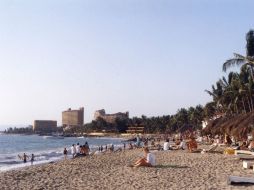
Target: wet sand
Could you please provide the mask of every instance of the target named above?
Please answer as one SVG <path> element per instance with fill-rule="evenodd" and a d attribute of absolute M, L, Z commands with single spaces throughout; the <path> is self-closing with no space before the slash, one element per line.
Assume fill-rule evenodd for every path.
<path fill-rule="evenodd" d="M 161 151 L 155 152 L 157 166 L 150 168 L 133 168 L 126 166 L 138 158 L 142 151 L 138 149 L 136 150 L 130 150 L 117 153 L 109 153 L 101 155 L 96 155 L 80 158 L 70 160 L 66 160 L 55 163 L 29 167 L 18 170 L 14 170 L 0 173 L 0 183 L 1 189 L 15 190 L 20 189 L 28 190 L 35 189 L 85 189 L 137 189 L 168 189 L 172 190 L 177 189 L 227 189 L 254 189 L 254 186 L 232 186 L 227 184 L 227 179 L 229 175 L 244 176 L 254 177 L 253 170 L 244 170 L 242 167 L 242 162 L 238 160 L 235 156 L 231 156 L 211 153 L 202 154 L 198 153 L 188 153 L 185 151 Z"/>

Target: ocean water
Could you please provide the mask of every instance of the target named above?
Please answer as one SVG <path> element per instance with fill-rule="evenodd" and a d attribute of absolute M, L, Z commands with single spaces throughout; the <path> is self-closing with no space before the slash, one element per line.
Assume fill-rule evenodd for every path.
<path fill-rule="evenodd" d="M 46 163 L 63 159 L 63 151 L 66 146 L 68 153 L 68 157 L 72 158 L 71 157 L 70 152 L 70 147 L 74 144 L 78 143 L 81 145 L 85 144 L 85 142 L 88 142 L 90 149 L 94 150 L 98 149 L 98 146 L 103 145 L 103 146 L 107 145 L 114 144 L 115 147 L 119 147 L 123 146 L 123 139 L 119 138 L 97 137 L 78 138 L 76 137 L 66 137 L 63 139 L 47 139 L 42 136 L 34 135 L 12 135 L 0 134 L 0 171 L 4 171 L 32 165 L 31 162 L 23 163 L 23 161 L 19 159 L 18 155 L 23 155 L 25 152 L 29 157 L 33 153 L 35 156 L 35 160 L 32 164 L 39 164 Z"/>

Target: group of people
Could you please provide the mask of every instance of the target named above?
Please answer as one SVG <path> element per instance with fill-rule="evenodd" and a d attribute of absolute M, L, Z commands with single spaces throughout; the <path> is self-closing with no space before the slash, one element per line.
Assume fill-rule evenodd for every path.
<path fill-rule="evenodd" d="M 182 138 L 176 140 L 174 139 L 172 140 L 173 144 L 170 144 L 169 138 L 166 138 L 165 142 L 164 142 L 162 150 L 166 151 L 169 150 L 189 150 L 189 152 L 193 152 L 197 150 L 198 146 L 197 142 L 194 136 L 190 136 L 188 142 L 187 142 Z M 130 166 L 136 167 L 143 166 L 150 167 L 155 166 L 156 162 L 155 161 L 155 155 L 149 151 L 149 148 L 147 147 L 148 143 L 148 139 L 147 142 L 144 144 L 147 145 L 143 147 L 144 155 L 144 157 L 135 161 L 133 165 Z M 161 148 L 157 145 L 161 145 L 159 141 L 156 145 L 154 139 L 151 143 L 151 147 L 159 147 L 159 149 Z"/>
<path fill-rule="evenodd" d="M 249 138 L 249 139 L 246 137 L 241 139 L 237 139 L 233 137 L 228 134 L 223 134 L 225 135 L 217 135 L 213 137 L 210 135 L 204 136 L 202 139 L 203 142 L 210 144 L 224 145 L 228 147 L 232 147 L 237 150 L 249 150 L 254 152 L 254 140 L 253 138 Z"/>
<path fill-rule="evenodd" d="M 167 138 L 164 143 L 163 145 L 163 149 L 164 151 L 171 150 L 186 150 L 186 148 L 190 152 L 196 151 L 198 147 L 197 142 L 195 138 L 196 137 L 191 136 L 189 140 L 188 141 L 187 143 L 183 138 L 181 138 L 176 140 L 174 139 L 172 140 L 173 144 L 171 144 L 169 143 L 169 139 Z"/>
<path fill-rule="evenodd" d="M 105 149 L 102 145 L 98 147 L 98 151 L 101 152 L 107 151 L 110 150 L 108 151 L 113 152 L 115 148 L 113 144 L 109 144 L 111 145 L 105 145 Z"/>
<path fill-rule="evenodd" d="M 32 156 L 28 156 L 25 152 L 23 155 L 18 155 L 19 159 L 20 159 L 25 163 L 30 159 L 31 164 L 32 166 L 35 159 L 35 155 L 33 154 L 30 155 Z"/>
<path fill-rule="evenodd" d="M 89 155 L 90 148 L 89 147 L 88 142 L 84 142 L 86 143 L 83 145 L 78 144 L 80 143 L 75 144 L 77 145 L 73 144 L 70 149 L 72 157 L 73 158 L 81 156 L 85 156 Z M 67 148 L 64 148 L 63 155 L 64 153 L 64 157 L 66 160 L 68 152 Z"/>

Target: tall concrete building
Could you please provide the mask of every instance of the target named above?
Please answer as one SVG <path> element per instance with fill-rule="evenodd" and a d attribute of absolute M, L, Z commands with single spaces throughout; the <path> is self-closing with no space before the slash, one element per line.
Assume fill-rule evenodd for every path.
<path fill-rule="evenodd" d="M 62 123 L 63 127 L 71 127 L 82 126 L 84 123 L 84 108 L 82 107 L 78 110 L 71 110 L 71 108 L 70 108 L 67 110 L 62 112 Z"/>
<path fill-rule="evenodd" d="M 35 120 L 34 123 L 33 127 L 33 131 L 36 133 L 46 133 L 55 132 L 57 129 L 57 121 L 51 120 Z"/>

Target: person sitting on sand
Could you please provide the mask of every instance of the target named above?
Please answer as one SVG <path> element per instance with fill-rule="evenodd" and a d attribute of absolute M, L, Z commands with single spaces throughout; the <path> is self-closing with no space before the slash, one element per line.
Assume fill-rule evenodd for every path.
<path fill-rule="evenodd" d="M 186 142 L 182 139 L 180 139 L 180 144 L 178 148 L 184 150 L 186 149 Z"/>
<path fill-rule="evenodd" d="M 163 150 L 165 151 L 169 150 L 169 139 L 166 139 L 165 143 L 164 141 Z"/>
<path fill-rule="evenodd" d="M 175 144 L 177 146 L 179 146 L 181 141 L 178 139 L 176 139 Z"/>
<path fill-rule="evenodd" d="M 252 140 L 250 140 L 250 143 L 248 147 L 250 151 L 254 152 L 254 141 Z"/>
<path fill-rule="evenodd" d="M 153 139 L 151 142 L 151 146 L 155 146 L 155 141 Z"/>
<path fill-rule="evenodd" d="M 188 143 L 188 148 L 189 152 L 192 152 L 197 150 L 197 143 L 195 139 L 195 137 L 191 137 L 191 139 Z"/>
<path fill-rule="evenodd" d="M 227 133 L 225 136 L 225 144 L 229 146 L 232 144 L 232 141 L 229 135 Z"/>
<path fill-rule="evenodd" d="M 148 147 L 144 147 L 146 148 L 143 148 L 144 152 L 144 155 L 145 157 L 138 160 L 134 163 L 133 167 L 141 167 L 139 166 L 151 167 L 155 166 L 155 155 L 152 153 L 150 153 Z"/>
<path fill-rule="evenodd" d="M 87 153 L 86 146 L 84 144 L 81 149 L 82 151 L 82 155 L 85 156 L 86 156 L 86 151 Z"/>
<path fill-rule="evenodd" d="M 132 143 L 129 143 L 129 147 L 128 148 L 129 150 L 133 149 L 133 147 Z"/>
<path fill-rule="evenodd" d="M 238 148 L 241 150 L 248 150 L 248 146 L 246 142 L 243 142 L 241 146 Z"/>

